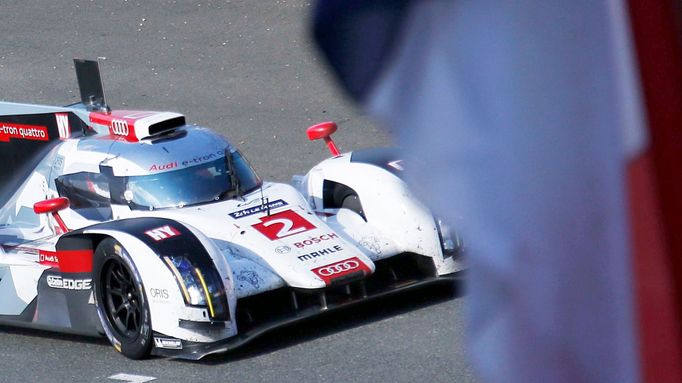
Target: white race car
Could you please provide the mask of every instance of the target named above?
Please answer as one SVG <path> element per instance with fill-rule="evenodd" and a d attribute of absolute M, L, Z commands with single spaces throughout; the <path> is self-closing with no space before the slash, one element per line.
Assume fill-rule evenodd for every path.
<path fill-rule="evenodd" d="M 0 160 L 5 169 L 0 175 L 0 324 L 90 335 L 106 335 L 116 350 L 133 359 L 151 354 L 192 359 L 234 348 L 273 328 L 351 304 L 428 283 L 454 280 L 462 269 L 460 240 L 412 194 L 398 175 L 403 168 L 394 150 L 372 149 L 340 154 L 330 137 L 337 125 L 325 122 L 307 129 L 309 139 L 325 139 L 333 156 L 287 184 L 262 182 L 244 157 L 229 141 L 209 129 L 186 125 L 184 116 L 178 113 L 117 110 L 112 112 L 105 103 L 97 61 L 74 60 L 83 102 L 63 107 L 0 103 Z"/>

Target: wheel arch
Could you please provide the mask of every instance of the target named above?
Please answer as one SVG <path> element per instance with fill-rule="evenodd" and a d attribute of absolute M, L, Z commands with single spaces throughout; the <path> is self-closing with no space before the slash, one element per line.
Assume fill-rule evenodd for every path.
<path fill-rule="evenodd" d="M 160 334 L 165 338 L 176 338 L 184 341 L 190 339 L 208 342 L 236 334 L 236 325 L 233 320 L 236 303 L 231 271 L 227 262 L 212 240 L 193 227 L 174 220 L 155 217 L 141 217 L 108 222 L 94 225 L 68 233 L 60 239 L 58 247 L 63 249 L 70 248 L 89 252 L 92 261 L 98 245 L 108 238 L 116 239 L 127 252 L 140 275 L 142 284 L 151 310 L 152 326 L 155 334 Z M 212 318 L 202 315 L 202 309 L 187 304 L 177 278 L 171 270 L 165 258 L 175 256 L 189 258 L 194 266 L 200 268 L 204 278 L 208 280 L 210 271 L 214 269 L 223 292 L 219 299 L 224 299 L 225 316 Z M 181 323 L 222 321 L 226 323 L 223 334 L 208 326 L 183 327 Z M 151 353 L 158 354 L 155 348 Z M 93 281 L 98 277 L 93 275 Z"/>

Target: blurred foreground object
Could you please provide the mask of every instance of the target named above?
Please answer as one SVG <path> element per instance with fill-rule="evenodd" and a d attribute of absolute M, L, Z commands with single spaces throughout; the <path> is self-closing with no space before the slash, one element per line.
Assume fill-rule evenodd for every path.
<path fill-rule="evenodd" d="M 679 320 L 681 307 L 682 237 L 673 230 L 682 226 L 682 66 L 679 33 L 672 2 L 663 0 L 543 2 L 395 1 L 319 1 L 315 16 L 315 37 L 345 89 L 369 112 L 392 130 L 401 146 L 423 163 L 404 163 L 408 180 L 415 186 L 423 185 L 424 199 L 453 222 L 461 215 L 465 238 L 470 245 L 469 338 L 474 367 L 485 382 L 681 382 Z"/>

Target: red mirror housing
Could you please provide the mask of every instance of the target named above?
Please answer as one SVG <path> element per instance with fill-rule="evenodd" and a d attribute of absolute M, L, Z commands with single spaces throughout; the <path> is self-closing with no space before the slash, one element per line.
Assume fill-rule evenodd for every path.
<path fill-rule="evenodd" d="M 68 198 L 62 197 L 57 197 L 59 198 L 54 198 L 37 202 L 36 202 L 33 207 L 35 214 L 55 213 L 59 211 L 63 210 L 69 207 L 70 203 Z"/>
<path fill-rule="evenodd" d="M 33 209 L 36 214 L 40 214 L 51 213 L 53 216 L 58 226 L 55 229 L 58 234 L 62 234 L 68 232 L 69 230 L 60 216 L 58 212 L 67 208 L 70 206 L 70 202 L 68 198 L 62 197 L 57 197 L 59 198 L 54 198 L 37 202 L 34 204 Z"/>
<path fill-rule="evenodd" d="M 337 123 L 330 121 L 324 122 L 311 126 L 307 130 L 307 135 L 310 140 L 316 140 L 330 137 L 337 129 Z"/>
<path fill-rule="evenodd" d="M 309 140 L 314 140 L 323 139 L 327 145 L 329 150 L 334 157 L 340 155 L 340 152 L 333 141 L 330 136 L 337 130 L 337 123 L 330 121 L 326 122 L 323 122 L 309 127 L 306 132 Z"/>

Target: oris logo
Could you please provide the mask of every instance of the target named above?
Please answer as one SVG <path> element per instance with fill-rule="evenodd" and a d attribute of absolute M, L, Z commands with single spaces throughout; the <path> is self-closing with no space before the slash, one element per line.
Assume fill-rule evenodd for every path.
<path fill-rule="evenodd" d="M 321 276 L 331 276 L 336 274 L 340 274 L 359 268 L 360 264 L 358 261 L 352 260 L 347 260 L 339 263 L 328 266 L 318 269 L 317 273 Z"/>
<path fill-rule="evenodd" d="M 113 119 L 111 122 L 111 133 L 117 135 L 124 136 L 128 136 L 130 132 L 128 124 L 126 120 Z"/>
<path fill-rule="evenodd" d="M 169 298 L 169 294 L 167 289 L 151 288 L 150 287 L 149 292 L 151 297 L 155 299 L 164 300 L 168 300 Z"/>
<path fill-rule="evenodd" d="M 360 272 L 364 275 L 368 275 L 371 273 L 371 269 L 366 264 L 356 257 L 354 257 L 342 261 L 327 265 L 311 270 L 313 272 L 318 276 L 328 285 L 335 279 L 343 276 Z"/>

